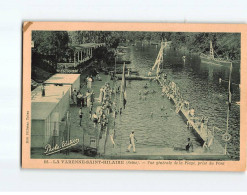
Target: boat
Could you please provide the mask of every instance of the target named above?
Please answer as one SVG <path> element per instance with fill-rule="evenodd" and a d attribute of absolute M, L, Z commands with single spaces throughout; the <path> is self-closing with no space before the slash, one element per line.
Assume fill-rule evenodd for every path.
<path fill-rule="evenodd" d="M 129 47 L 125 46 L 118 46 L 117 49 L 127 49 Z"/>
<path fill-rule="evenodd" d="M 122 68 L 116 68 L 116 69 L 113 67 L 110 67 L 106 68 L 102 68 L 102 71 L 106 72 L 104 73 L 112 72 L 110 71 L 115 72 L 116 70 L 116 74 L 123 74 L 123 72 Z M 139 72 L 137 70 L 133 70 L 132 68 L 125 68 L 125 73 L 128 74 L 128 69 L 129 69 L 130 74 L 135 75 L 139 75 Z"/>
<path fill-rule="evenodd" d="M 151 45 L 159 45 L 159 43 L 151 42 Z"/>
<path fill-rule="evenodd" d="M 231 61 L 221 58 L 216 58 L 214 57 L 214 53 L 215 53 L 212 45 L 212 41 L 210 41 L 210 54 L 208 55 L 201 53 L 200 56 L 201 62 L 204 63 L 216 65 L 221 66 L 229 66 L 231 65 Z"/>
<path fill-rule="evenodd" d="M 125 52 L 118 52 L 115 54 L 120 55 L 125 55 L 127 53 Z"/>
<path fill-rule="evenodd" d="M 125 75 L 125 80 L 153 80 L 157 77 L 148 77 L 136 75 Z M 122 75 L 121 74 L 117 74 L 116 76 L 118 80 L 121 80 L 122 79 Z"/>
<path fill-rule="evenodd" d="M 125 63 L 126 64 L 130 64 L 132 62 L 128 60 L 117 60 L 116 62 L 117 64 L 121 64 Z"/>

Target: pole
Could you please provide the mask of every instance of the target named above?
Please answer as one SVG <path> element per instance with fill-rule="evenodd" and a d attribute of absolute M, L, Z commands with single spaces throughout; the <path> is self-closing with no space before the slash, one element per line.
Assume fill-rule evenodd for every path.
<path fill-rule="evenodd" d="M 68 124 L 67 129 L 68 127 L 68 135 L 67 140 L 69 144 L 70 141 L 70 123 L 71 115 L 68 111 L 67 114 Z M 68 155 L 70 153 L 70 149 L 68 147 Z"/>
<path fill-rule="evenodd" d="M 56 142 L 56 138 L 55 134 L 56 122 L 54 122 L 54 126 L 53 135 L 53 145 L 55 148 Z"/>
<path fill-rule="evenodd" d="M 123 80 L 123 76 L 125 73 L 125 63 L 124 61 L 123 68 L 122 78 L 121 85 L 120 98 L 119 111 L 119 115 L 122 107 L 121 104 L 122 104 L 122 100 L 123 96 L 122 98 L 123 94 L 123 82 L 122 84 Z"/>
<path fill-rule="evenodd" d="M 163 62 L 164 64 L 163 60 L 165 60 L 163 58 L 164 52 L 162 52 L 162 59 L 161 57 L 162 61 L 161 59 L 162 67 L 162 73 L 163 71 L 164 67 L 163 69 Z"/>
<path fill-rule="evenodd" d="M 105 141 L 104 144 L 104 155 L 106 151 L 106 146 L 109 132 L 108 124 L 106 127 Z"/>
<path fill-rule="evenodd" d="M 116 75 L 116 55 L 115 57 L 115 77 Z"/>
<path fill-rule="evenodd" d="M 67 138 L 66 136 L 67 143 L 69 139 L 69 126 L 68 128 L 69 124 L 69 119 L 68 121 L 69 117 L 69 113 L 67 110 L 66 120 L 67 132 L 67 136 L 66 134 Z M 66 155 L 70 154 L 69 153 L 69 151 L 67 148 L 66 150 Z"/>
<path fill-rule="evenodd" d="M 230 108 L 229 110 L 229 105 L 231 98 L 231 89 L 230 91 L 231 83 L 231 76 L 232 68 L 232 64 L 231 62 L 229 77 L 228 90 L 229 98 L 228 96 L 228 101 L 227 116 L 227 121 L 226 130 L 226 134 L 228 134 L 229 122 L 229 114 Z M 225 154 L 227 154 L 227 142 L 226 140 L 225 147 Z"/>
<path fill-rule="evenodd" d="M 82 126 L 82 143 L 83 141 L 82 146 L 82 154 L 84 154 L 84 128 Z"/>
<path fill-rule="evenodd" d="M 74 67 L 76 67 L 76 55 L 74 50 Z"/>

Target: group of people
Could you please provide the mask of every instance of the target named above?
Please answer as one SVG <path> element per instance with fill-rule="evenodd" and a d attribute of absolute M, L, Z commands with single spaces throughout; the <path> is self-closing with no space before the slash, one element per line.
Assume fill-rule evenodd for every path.
<path fill-rule="evenodd" d="M 94 124 L 94 127 L 96 127 L 99 125 L 101 132 L 104 130 L 107 125 L 109 121 L 110 112 L 111 113 L 113 113 L 113 117 L 116 117 L 116 105 L 114 101 L 112 103 L 112 97 L 113 89 L 111 88 L 109 83 L 107 82 L 105 85 L 100 88 L 100 92 L 98 100 L 99 100 L 100 105 L 98 107 L 97 105 L 96 111 L 92 114 L 91 118 Z"/>
<path fill-rule="evenodd" d="M 139 99 L 142 100 L 146 100 L 147 99 L 147 95 L 150 94 L 154 94 L 157 92 L 153 89 L 148 90 L 150 89 L 148 89 L 148 84 L 146 83 L 143 88 L 145 89 L 139 91 Z"/>
<path fill-rule="evenodd" d="M 171 97 L 174 101 L 176 108 L 176 113 L 180 113 L 179 112 L 182 108 L 188 110 L 188 113 L 190 118 L 193 122 L 198 124 L 198 126 L 201 131 L 206 130 L 207 132 L 207 128 L 208 120 L 205 116 L 200 117 L 196 117 L 195 114 L 195 109 L 192 107 L 191 109 L 188 101 L 184 100 L 180 91 L 179 87 L 175 83 L 168 80 L 167 79 L 167 75 L 163 73 L 162 75 L 158 75 L 160 76 L 156 78 L 159 79 L 162 86 L 162 96 L 166 95 L 170 100 Z M 189 147 L 190 148 L 191 142 L 189 139 L 188 141 L 190 144 L 186 145 L 186 151 Z M 190 122 L 188 120 L 188 126 L 190 126 Z"/>
<path fill-rule="evenodd" d="M 87 88 L 90 89 L 92 88 L 93 77 L 91 76 L 87 76 L 86 80 L 87 82 Z"/>
<path fill-rule="evenodd" d="M 89 107 L 93 104 L 95 96 L 93 89 L 91 92 L 88 89 L 87 92 L 85 94 L 84 96 L 84 94 L 80 92 L 80 90 L 77 91 L 75 88 L 73 91 L 72 100 L 73 98 L 73 102 L 75 105 L 76 103 L 78 107 L 82 107 L 86 106 Z"/>
<path fill-rule="evenodd" d="M 87 91 L 84 95 L 79 91 L 74 90 L 73 93 L 73 100 L 75 104 L 76 102 L 79 107 L 80 105 L 79 113 L 79 117 L 80 121 L 79 124 L 81 127 L 82 123 L 83 114 L 87 114 L 86 113 L 82 111 L 82 107 L 87 106 L 89 109 L 89 119 L 93 122 L 94 126 L 95 129 L 99 130 L 100 133 L 99 138 L 101 138 L 104 131 L 107 130 L 108 124 L 109 124 L 109 120 L 111 117 L 116 118 L 118 112 L 121 116 L 121 109 L 122 108 L 118 109 L 116 103 L 112 97 L 112 94 L 116 94 L 120 92 L 120 85 L 119 87 L 116 83 L 115 87 L 111 87 L 109 82 L 106 82 L 100 89 L 98 98 L 95 98 L 95 95 L 92 89 L 92 82 L 94 82 L 94 80 L 92 76 L 88 76 L 85 80 L 87 83 Z M 114 133 L 110 135 L 110 136 L 114 146 L 115 145 L 114 140 Z M 101 77 L 96 75 L 95 79 L 97 80 L 101 80 Z M 99 102 L 97 104 L 96 106 L 95 100 Z M 115 120 L 112 125 L 115 126 Z"/>
<path fill-rule="evenodd" d="M 103 104 L 104 103 L 107 101 L 111 100 L 111 96 L 113 91 L 111 88 L 109 83 L 107 83 L 109 82 L 105 83 L 105 85 L 100 88 L 99 102 Z"/>

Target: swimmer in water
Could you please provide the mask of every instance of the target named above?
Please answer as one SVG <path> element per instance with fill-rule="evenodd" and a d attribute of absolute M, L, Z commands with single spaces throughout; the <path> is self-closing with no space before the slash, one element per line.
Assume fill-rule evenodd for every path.
<path fill-rule="evenodd" d="M 161 117 L 168 118 L 169 117 L 167 113 L 165 113 L 163 117 L 162 115 Z"/>
<path fill-rule="evenodd" d="M 143 95 L 147 95 L 149 92 L 150 91 L 146 90 L 143 92 Z"/>
<path fill-rule="evenodd" d="M 152 119 L 153 117 L 153 113 L 152 111 L 150 115 L 151 117 Z"/>

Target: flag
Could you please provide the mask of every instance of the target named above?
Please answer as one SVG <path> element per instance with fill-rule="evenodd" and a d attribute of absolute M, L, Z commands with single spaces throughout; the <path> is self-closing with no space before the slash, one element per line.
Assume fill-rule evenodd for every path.
<path fill-rule="evenodd" d="M 232 66 L 232 63 L 230 67 L 229 80 L 229 82 L 228 91 L 229 89 L 228 94 L 228 104 L 229 110 L 231 110 L 232 98 L 233 89 L 231 81 Z"/>
<path fill-rule="evenodd" d="M 121 84 L 121 95 L 123 98 L 123 103 L 124 109 L 127 101 L 126 98 L 127 95 L 126 94 L 126 86 L 125 71 L 125 64 L 124 62 L 123 67 L 122 81 Z"/>

